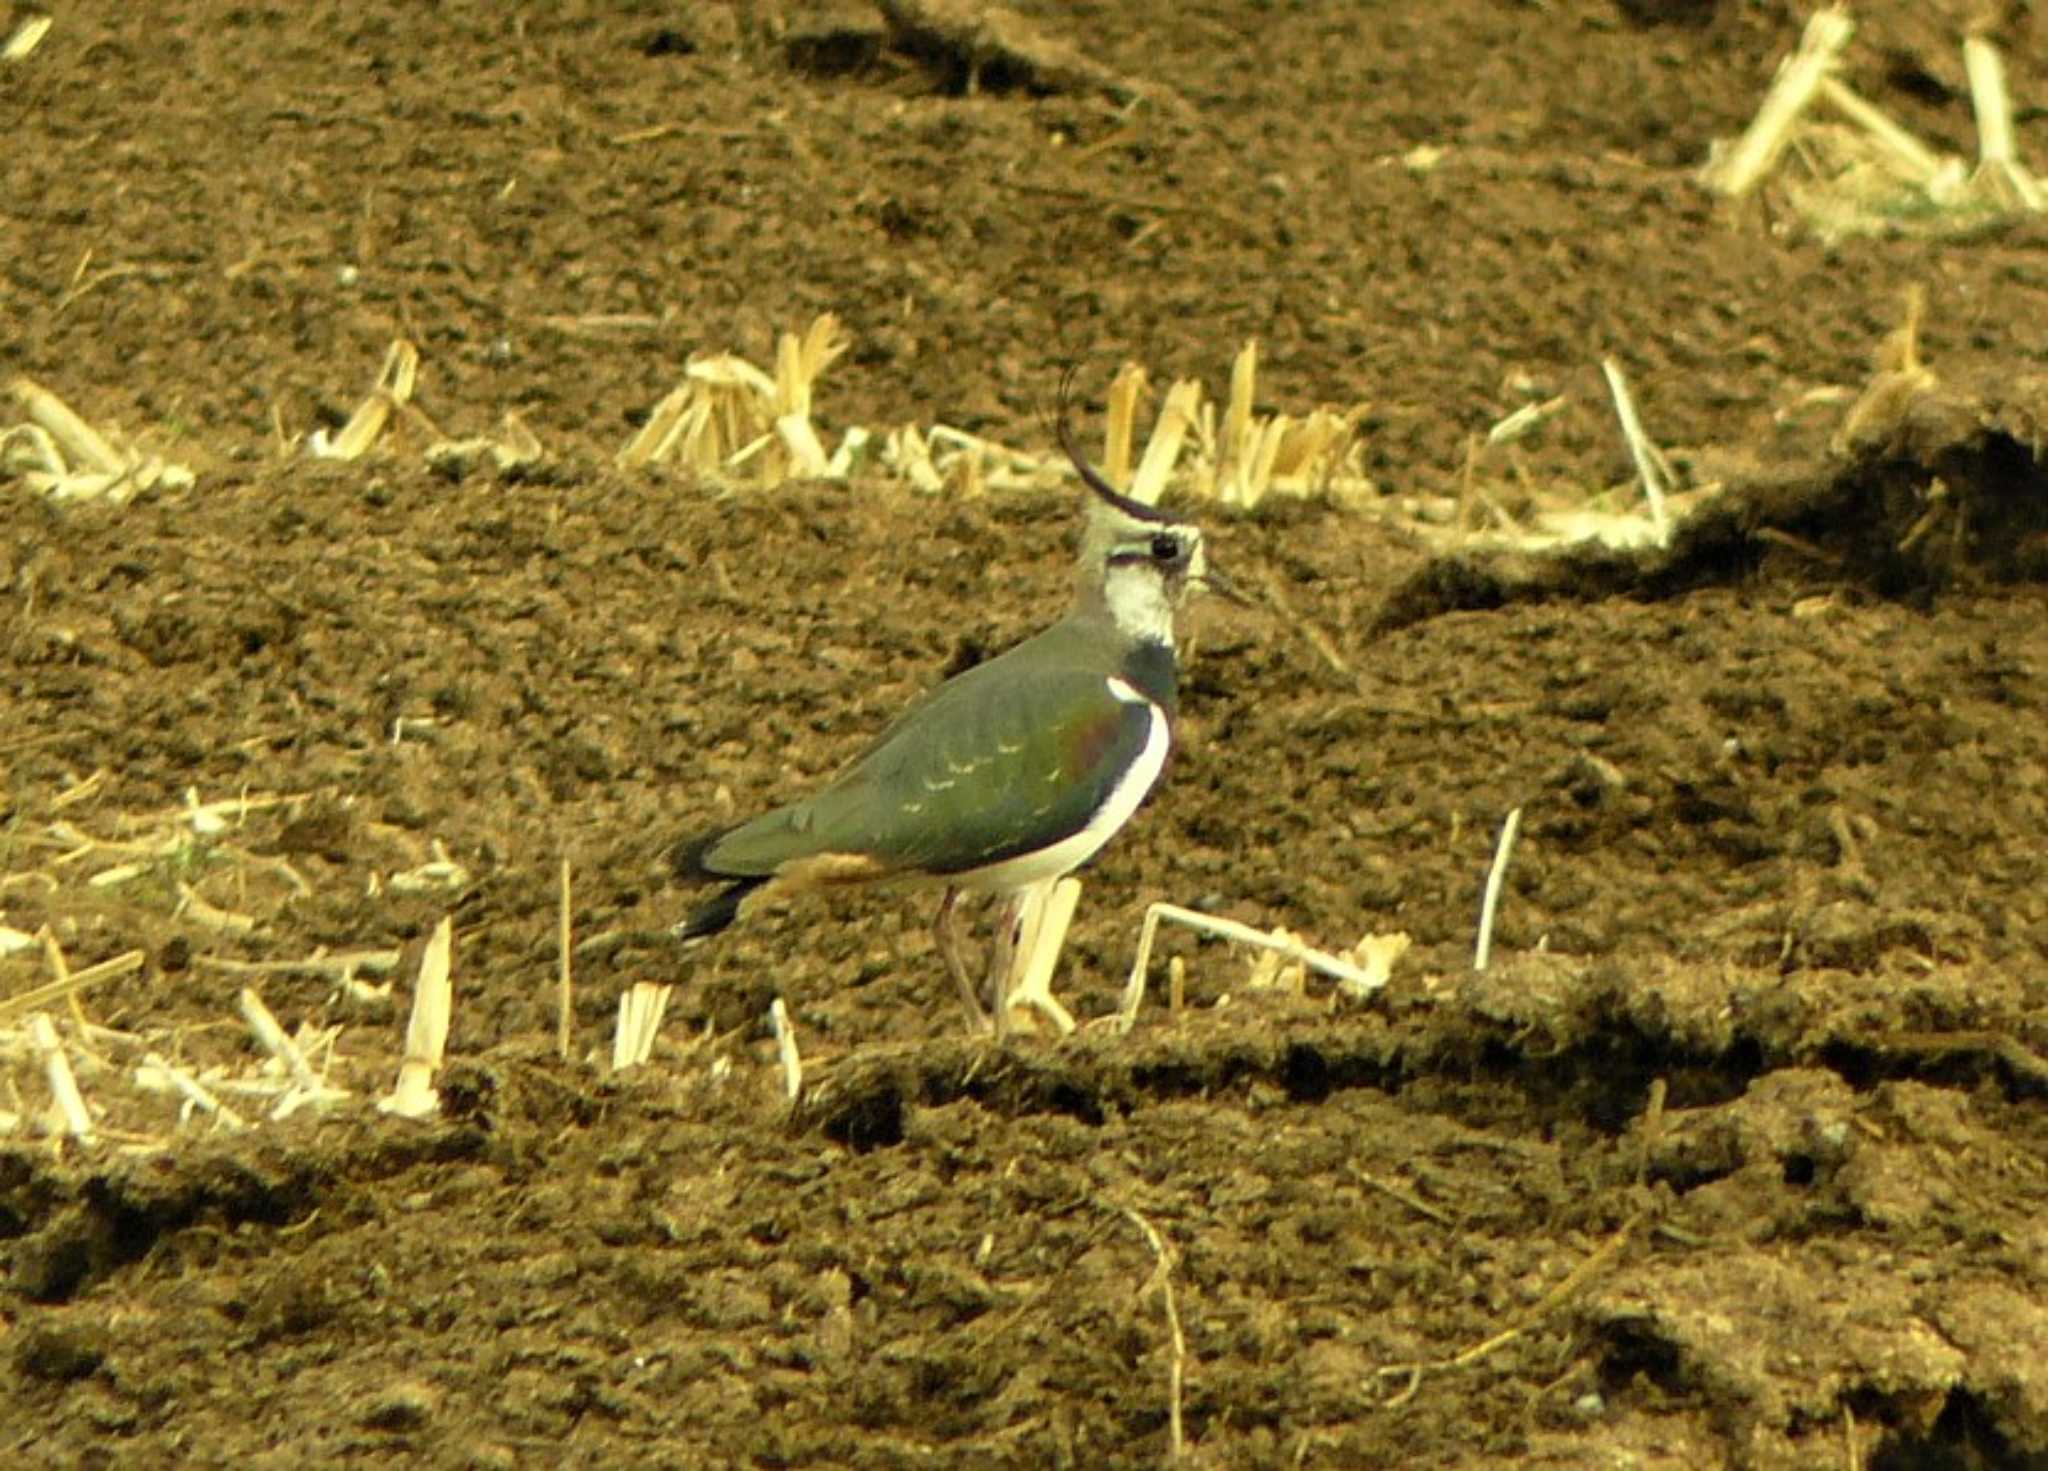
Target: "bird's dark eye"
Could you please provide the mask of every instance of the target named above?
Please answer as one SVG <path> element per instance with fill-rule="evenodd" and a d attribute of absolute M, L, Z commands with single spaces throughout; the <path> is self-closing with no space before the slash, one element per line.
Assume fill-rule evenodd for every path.
<path fill-rule="evenodd" d="M 1159 534 L 1152 539 L 1150 551 L 1154 560 L 1161 563 L 1168 563 L 1177 559 L 1181 552 L 1180 542 L 1175 538 L 1165 534 Z"/>

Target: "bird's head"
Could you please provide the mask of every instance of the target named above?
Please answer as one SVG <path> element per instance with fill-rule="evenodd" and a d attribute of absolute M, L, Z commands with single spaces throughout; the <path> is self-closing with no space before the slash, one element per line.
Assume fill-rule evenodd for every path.
<path fill-rule="evenodd" d="M 1128 637 L 1172 644 L 1175 614 L 1196 591 L 1210 591 L 1235 601 L 1243 601 L 1234 588 L 1209 563 L 1200 526 L 1129 497 L 1111 487 L 1079 450 L 1064 412 L 1058 424 L 1061 445 L 1092 496 L 1077 575 L 1083 599 L 1103 606 Z"/>

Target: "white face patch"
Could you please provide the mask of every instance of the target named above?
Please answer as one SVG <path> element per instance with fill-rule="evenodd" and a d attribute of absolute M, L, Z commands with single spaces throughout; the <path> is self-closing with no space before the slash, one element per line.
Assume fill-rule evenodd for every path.
<path fill-rule="evenodd" d="M 1132 640 L 1173 644 L 1174 603 L 1166 584 L 1166 574 L 1158 566 L 1146 561 L 1112 561 L 1105 568 L 1104 591 L 1105 602 L 1120 632 Z"/>

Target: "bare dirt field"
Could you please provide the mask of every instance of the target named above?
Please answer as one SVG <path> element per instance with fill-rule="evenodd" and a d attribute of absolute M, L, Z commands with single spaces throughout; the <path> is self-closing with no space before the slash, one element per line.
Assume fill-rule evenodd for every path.
<path fill-rule="evenodd" d="M 1762 0 L 1019 4 L 1045 52 L 862 3 L 192 4 L 66 6 L 35 51 L 1 65 L 0 359 L 194 477 L 115 504 L 0 484 L 0 1050 L 0 1452 L 11 1465 L 1133 1467 L 1491 1467 L 2004 1471 L 2048 1467 L 2048 475 L 2048 216 L 1828 236 L 1783 188 L 1723 200 L 1698 182 L 1710 142 L 1742 132 L 1808 11 Z M 801 903 L 684 953 L 668 845 L 827 775 L 915 692 L 1044 625 L 1066 597 L 1076 493 L 917 494 L 886 474 L 737 491 L 614 458 L 699 350 L 771 362 L 776 335 L 829 310 L 852 344 L 817 385 L 820 431 L 941 423 L 1040 453 L 1062 368 L 1074 364 L 1092 438 L 1119 362 L 1223 388 L 1241 344 L 1258 339 L 1261 412 L 1353 406 L 1369 494 L 1189 508 L 1257 607 L 1204 609 L 1187 656 L 1179 746 L 1160 792 L 1089 871 L 1058 991 L 1083 1020 L 1113 1012 L 1147 904 L 1172 899 L 1335 949 L 1398 930 L 1414 945 L 1371 1001 L 1252 988 L 1246 951 L 1169 929 L 1136 1028 L 991 1041 L 967 1035 L 914 891 Z M 2020 157 L 2048 161 L 2048 36 L 2033 5 L 1862 4 L 1840 74 L 1934 149 L 1976 156 L 1962 28 L 1980 22 L 2008 59 Z M 1612 356 L 1684 483 L 1724 487 L 1665 552 L 1546 555 L 1459 545 L 1436 513 L 1523 527 L 1552 490 L 1633 484 L 1599 364 Z M 385 1116 L 423 941 L 454 918 L 454 1021 L 434 1119 Z M 243 988 L 310 1043 L 336 1098 L 269 1119 Z M 350 415 L 396 337 L 421 352 L 415 404 L 356 462 L 306 453 Z M 62 1137 L 32 1015 L 54 948 L 71 971 L 140 954 L 42 1013 L 77 1076 L 95 1139 Z M 642 980 L 676 987 L 649 1065 L 609 1066 L 618 996 Z M 541 440 L 538 463 L 428 466 L 427 441 L 487 433 L 511 411 Z M 1504 818 L 1524 813 L 1487 971 L 1471 964 L 1481 890 Z M 573 1047 L 557 1051 L 559 881 L 572 869 Z M 806 1065 L 792 1106 L 766 1018 L 781 997 Z M 212 1086 L 249 1127 L 182 1110 L 165 1067 Z M 1511 451 L 1471 447 L 1516 408 L 1564 402 Z M 395 951 L 387 969 L 276 969 L 318 955 Z"/>

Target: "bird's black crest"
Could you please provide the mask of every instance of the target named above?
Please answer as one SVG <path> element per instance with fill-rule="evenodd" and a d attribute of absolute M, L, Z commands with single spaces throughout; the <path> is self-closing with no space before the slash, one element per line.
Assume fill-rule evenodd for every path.
<path fill-rule="evenodd" d="M 1114 489 L 1087 459 L 1080 449 L 1074 435 L 1069 411 L 1075 368 L 1070 364 L 1062 373 L 1055 419 L 1055 427 L 1059 443 L 1085 485 L 1101 499 L 1124 515 L 1142 522 L 1167 525 L 1180 524 L 1178 519 L 1153 506 L 1138 501 Z"/>

